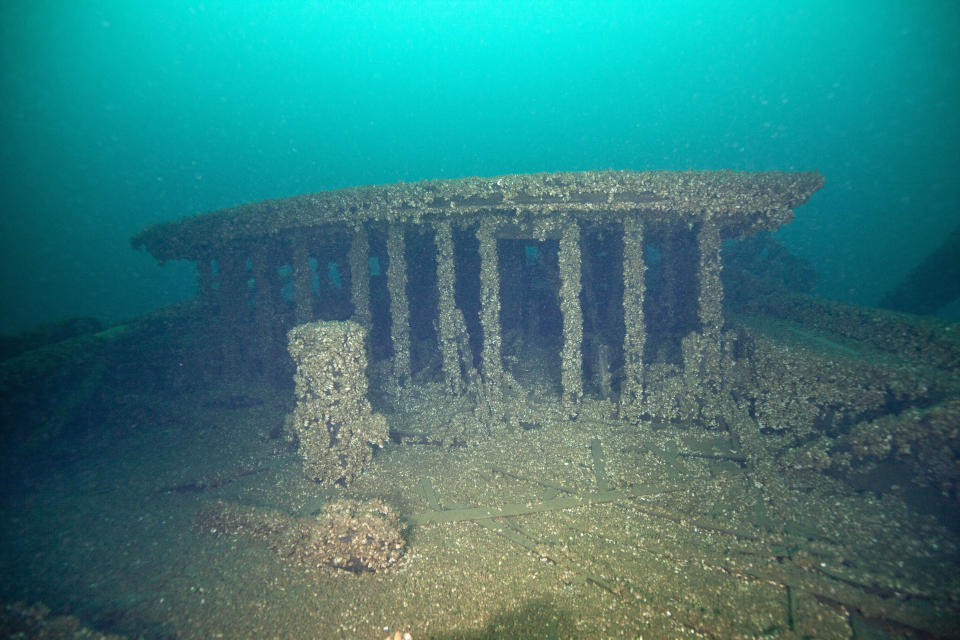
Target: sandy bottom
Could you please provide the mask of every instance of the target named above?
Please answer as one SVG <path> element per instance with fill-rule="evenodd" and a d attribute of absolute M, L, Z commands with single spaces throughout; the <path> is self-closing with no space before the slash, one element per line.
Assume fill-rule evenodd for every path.
<path fill-rule="evenodd" d="M 263 388 L 204 390 L 181 398 L 130 397 L 109 420 L 58 446 L 45 465 L 30 465 L 3 494 L 0 558 L 4 600 L 41 601 L 103 630 L 148 638 L 386 638 L 407 631 L 415 638 L 627 638 L 733 637 L 816 638 L 954 637 L 960 634 L 959 541 L 932 516 L 910 511 L 901 486 L 879 494 L 854 490 L 827 476 L 767 479 L 766 485 L 749 475 L 722 433 L 618 423 L 599 405 L 572 422 L 548 406 L 522 401 L 520 427 L 461 447 L 395 443 L 378 452 L 373 465 L 349 490 L 325 491 L 303 477 L 297 453 L 275 435 L 292 400 Z M 293 566 L 255 540 L 214 534 L 194 528 L 196 513 L 217 500 L 268 507 L 307 517 L 332 495 L 383 499 L 405 515 L 438 513 L 453 521 L 409 526 L 403 564 L 391 573 L 361 574 Z M 513 517 L 458 520 L 470 506 L 527 512 Z M 229 398 L 239 394 L 264 401 L 245 408 Z M 415 413 L 402 418 L 404 430 L 417 423 Z"/>

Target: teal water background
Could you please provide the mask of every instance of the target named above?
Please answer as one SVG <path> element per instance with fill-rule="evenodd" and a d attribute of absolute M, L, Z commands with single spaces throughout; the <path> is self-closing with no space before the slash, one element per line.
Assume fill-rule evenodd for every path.
<path fill-rule="evenodd" d="M 151 257 L 131 250 L 128 238 L 145 225 L 239 203 L 359 184 L 522 172 L 616 168 L 659 169 L 820 170 L 828 181 L 778 237 L 820 270 L 820 295 L 872 305 L 960 221 L 960 4 L 952 1 L 674 2 L 319 2 L 6 0 L 0 8 L 0 331 L 16 330 L 69 315 L 88 314 L 113 322 L 192 295 L 196 278 L 191 264 L 156 265 Z"/>

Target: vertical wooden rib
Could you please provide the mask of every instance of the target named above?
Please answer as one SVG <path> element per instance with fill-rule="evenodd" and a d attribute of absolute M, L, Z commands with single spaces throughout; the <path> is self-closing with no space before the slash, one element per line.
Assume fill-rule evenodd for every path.
<path fill-rule="evenodd" d="M 496 394 L 500 391 L 503 376 L 501 353 L 502 340 L 499 320 L 500 302 L 497 245 L 496 232 L 497 224 L 494 218 L 486 217 L 481 220 L 477 230 L 478 248 L 481 260 L 480 273 L 481 305 L 480 317 L 483 339 L 481 359 L 483 377 L 489 393 Z"/>
<path fill-rule="evenodd" d="M 394 353 L 393 360 L 393 374 L 397 381 L 402 384 L 409 380 L 411 372 L 409 308 L 407 292 L 407 269 L 405 255 L 404 229 L 402 224 L 390 224 L 388 231 L 387 245 L 388 257 L 387 278 L 392 322 L 391 335 Z"/>
<path fill-rule="evenodd" d="M 457 347 L 457 323 L 456 318 L 454 248 L 450 221 L 445 220 L 437 223 L 435 235 L 437 270 L 439 343 L 442 359 L 442 368 L 447 389 L 454 394 L 460 391 L 461 378 Z"/>
<path fill-rule="evenodd" d="M 641 406 L 643 398 L 643 355 L 646 337 L 646 331 L 643 307 L 645 293 L 644 226 L 640 220 L 634 217 L 626 217 L 623 226 L 623 267 L 624 289 L 623 298 L 625 331 L 624 340 L 624 377 L 622 395 L 622 400 L 626 405 Z"/>
<path fill-rule="evenodd" d="M 576 405 L 580 403 L 583 395 L 582 378 L 582 352 L 583 324 L 580 294 L 582 286 L 581 279 L 581 271 L 580 226 L 575 220 L 564 226 L 559 244 L 560 305 L 563 323 L 563 344 L 561 354 L 561 378 L 564 400 L 567 404 Z"/>

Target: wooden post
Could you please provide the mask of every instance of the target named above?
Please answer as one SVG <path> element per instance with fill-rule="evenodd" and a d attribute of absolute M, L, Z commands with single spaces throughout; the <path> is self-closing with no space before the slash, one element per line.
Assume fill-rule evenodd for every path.
<path fill-rule="evenodd" d="M 720 274 L 722 266 L 721 259 L 721 240 L 718 226 L 708 221 L 703 223 L 697 235 L 699 258 L 698 281 L 699 286 L 698 305 L 698 316 L 703 334 L 718 339 L 723 324 L 722 311 L 723 288 Z"/>
<path fill-rule="evenodd" d="M 624 340 L 624 373 L 622 399 L 622 404 L 638 407 L 642 406 L 643 398 L 643 357 L 646 335 L 643 307 L 645 291 L 644 228 L 643 222 L 635 217 L 625 217 L 623 225 L 623 269 L 624 287 L 623 298 L 625 331 Z"/>
<path fill-rule="evenodd" d="M 297 326 L 313 321 L 313 311 L 309 256 L 309 251 L 306 240 L 300 233 L 290 238 L 293 251 L 292 262 L 292 274 L 294 294 L 295 316 Z"/>
<path fill-rule="evenodd" d="M 242 367 L 244 352 L 243 332 L 248 311 L 247 304 L 247 293 L 246 260 L 235 252 L 222 255 L 217 261 L 217 279 L 218 283 L 217 296 L 220 313 L 220 329 L 222 341 L 222 359 L 231 373 L 236 374 Z"/>
<path fill-rule="evenodd" d="M 583 397 L 582 376 L 582 350 L 583 328 L 582 312 L 580 300 L 581 282 L 581 251 L 579 243 L 581 234 L 579 225 L 576 221 L 572 221 L 563 228 L 559 244 L 559 274 L 561 280 L 559 294 L 563 325 L 563 344 L 561 354 L 561 378 L 564 403 L 571 407 L 579 405 Z"/>
<path fill-rule="evenodd" d="M 461 376 L 458 355 L 457 309 L 455 299 L 455 281 L 454 248 L 451 225 L 448 219 L 437 223 L 435 235 L 437 270 L 438 304 L 438 340 L 442 358 L 442 368 L 447 389 L 454 394 L 461 390 Z"/>
<path fill-rule="evenodd" d="M 202 256 L 197 260 L 198 282 L 198 298 L 201 304 L 208 308 L 213 306 L 214 302 L 214 277 L 212 269 L 212 262 L 208 256 Z"/>
<path fill-rule="evenodd" d="M 481 306 L 480 319 L 483 336 L 481 360 L 482 364 L 482 373 L 488 394 L 500 396 L 503 374 L 501 351 L 502 338 L 499 321 L 500 303 L 497 245 L 496 233 L 497 223 L 493 217 L 484 217 L 480 222 L 476 231 L 481 261 L 480 272 Z"/>
<path fill-rule="evenodd" d="M 271 273 L 275 273 L 275 267 L 271 263 L 271 253 L 266 243 L 260 243 L 255 247 L 251 258 L 253 275 L 255 284 L 254 306 L 255 328 L 259 349 L 259 355 L 261 362 L 261 372 L 266 375 L 270 375 L 270 365 L 273 358 L 274 344 L 278 334 L 276 323 L 275 307 L 276 299 L 274 288 L 276 284 L 276 278 L 271 278 Z"/>
<path fill-rule="evenodd" d="M 370 306 L 369 242 L 366 230 L 363 226 L 358 226 L 355 230 L 348 257 L 351 279 L 351 299 L 353 306 L 353 314 L 352 319 L 366 329 L 368 336 L 372 328 L 372 320 Z"/>
<path fill-rule="evenodd" d="M 393 359 L 393 375 L 398 383 L 403 384 L 409 379 L 411 372 L 409 309 L 407 290 L 407 271 L 405 255 L 404 229 L 402 224 L 390 224 L 388 231 L 387 245 L 388 257 L 387 278 L 392 322 L 391 335 L 394 354 Z"/>

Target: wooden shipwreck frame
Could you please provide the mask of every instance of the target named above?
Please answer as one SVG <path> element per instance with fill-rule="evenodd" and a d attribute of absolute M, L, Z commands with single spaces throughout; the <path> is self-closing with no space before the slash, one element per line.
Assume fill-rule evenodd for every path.
<path fill-rule="evenodd" d="M 197 262 L 200 301 L 219 322 L 226 360 L 269 368 L 270 360 L 284 356 L 282 338 L 289 327 L 320 319 L 352 319 L 389 342 L 388 357 L 393 378 L 400 387 L 412 380 L 411 330 L 429 324 L 440 365 L 437 371 L 449 392 L 460 392 L 475 359 L 485 392 L 495 397 L 504 383 L 504 320 L 523 306 L 523 292 L 511 280 L 522 266 L 524 246 L 550 246 L 554 260 L 554 289 L 560 311 L 560 382 L 564 406 L 575 408 L 584 395 L 585 362 L 595 378 L 608 374 L 593 363 L 608 350 L 615 356 L 620 405 L 655 414 L 651 401 L 669 374 L 649 375 L 648 366 L 674 357 L 673 376 L 718 382 L 723 348 L 723 289 L 720 277 L 722 241 L 780 227 L 824 182 L 817 172 L 649 171 L 598 171 L 437 180 L 342 189 L 242 205 L 146 228 L 131 240 L 134 247 L 147 250 L 160 261 L 188 260 Z M 371 275 L 384 260 L 388 303 L 371 301 Z M 465 332 L 473 344 L 473 357 L 464 354 Z M 598 283 L 611 286 L 597 293 Z M 655 333 L 661 345 L 649 343 Z"/>

